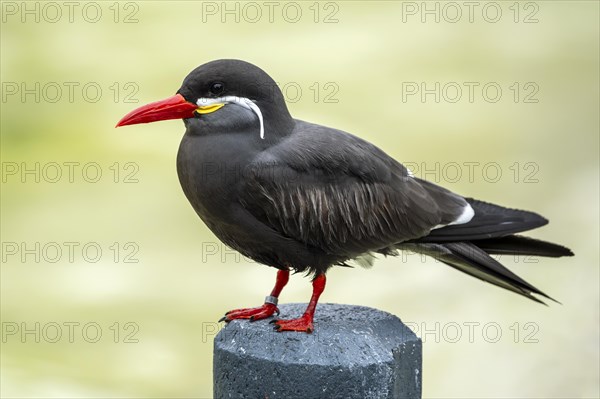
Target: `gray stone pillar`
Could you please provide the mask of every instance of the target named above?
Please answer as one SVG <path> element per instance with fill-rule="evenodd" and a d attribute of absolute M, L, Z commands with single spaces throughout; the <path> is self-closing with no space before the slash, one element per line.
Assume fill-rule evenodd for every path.
<path fill-rule="evenodd" d="M 246 320 L 234 320 L 219 332 L 214 341 L 214 398 L 262 398 L 274 399 L 287 398 L 302 399 L 328 398 L 358 399 L 377 398 L 421 398 L 422 356 L 421 340 L 395 316 L 385 312 L 366 307 L 324 303 L 317 306 L 314 325 L 316 330 L 311 334 L 292 332 L 275 332 L 268 319 L 250 323 Z M 292 318 L 300 316 L 304 311 L 307 304 L 286 304 L 280 306 L 281 318 Z"/>

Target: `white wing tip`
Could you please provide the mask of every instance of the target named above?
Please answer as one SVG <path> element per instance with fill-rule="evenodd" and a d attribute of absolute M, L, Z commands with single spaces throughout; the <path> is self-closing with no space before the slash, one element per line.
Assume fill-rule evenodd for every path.
<path fill-rule="evenodd" d="M 456 220 L 449 224 L 449 225 L 462 224 L 468 223 L 474 216 L 474 211 L 470 204 L 467 204 L 463 210 L 461 214 Z"/>
<path fill-rule="evenodd" d="M 439 224 L 432 228 L 431 230 L 433 230 L 452 225 L 463 224 L 468 223 L 474 216 L 474 211 L 472 207 L 467 203 L 462 212 L 453 222 L 446 224 Z"/>

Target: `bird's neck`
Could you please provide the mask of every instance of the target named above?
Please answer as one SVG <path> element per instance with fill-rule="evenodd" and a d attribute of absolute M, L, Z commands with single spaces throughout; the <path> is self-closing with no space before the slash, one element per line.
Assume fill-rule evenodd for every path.
<path fill-rule="evenodd" d="M 294 130 L 295 126 L 295 122 L 284 103 L 283 106 L 272 107 L 268 106 L 262 108 L 264 123 L 265 134 L 264 135 L 264 143 L 267 147 L 277 143 L 291 134 Z"/>

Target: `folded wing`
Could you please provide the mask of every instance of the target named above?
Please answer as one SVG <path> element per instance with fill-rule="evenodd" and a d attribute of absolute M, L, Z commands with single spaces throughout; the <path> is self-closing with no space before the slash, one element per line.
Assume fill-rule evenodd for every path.
<path fill-rule="evenodd" d="M 303 123 L 303 128 L 283 145 L 273 147 L 256 159 L 247 173 L 241 195 L 243 206 L 257 218 L 284 236 L 329 252 L 352 258 L 369 251 L 377 251 L 396 243 L 425 236 L 434 228 L 456 222 L 470 207 L 464 198 L 437 186 L 435 190 L 409 175 L 408 170 L 376 147 L 356 137 L 340 131 Z M 328 129 L 325 134 L 319 129 Z"/>

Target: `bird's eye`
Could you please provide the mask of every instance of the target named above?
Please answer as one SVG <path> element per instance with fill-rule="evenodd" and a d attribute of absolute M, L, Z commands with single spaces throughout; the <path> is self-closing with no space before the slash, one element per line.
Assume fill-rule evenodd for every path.
<path fill-rule="evenodd" d="M 210 87 L 210 92 L 215 95 L 219 95 L 220 94 L 224 91 L 225 87 L 223 83 L 221 82 L 213 82 Z"/>

